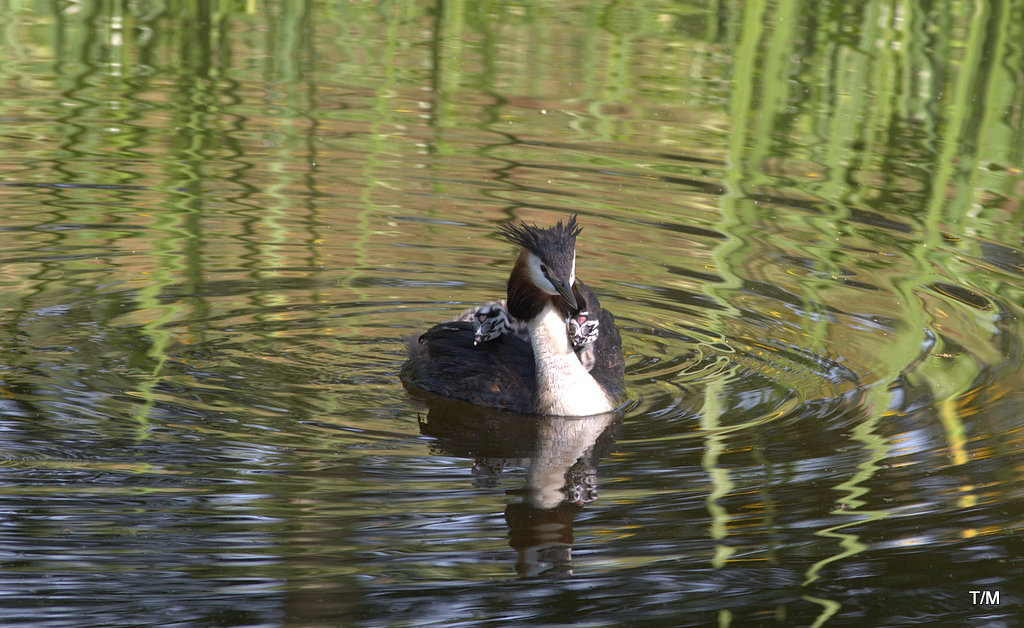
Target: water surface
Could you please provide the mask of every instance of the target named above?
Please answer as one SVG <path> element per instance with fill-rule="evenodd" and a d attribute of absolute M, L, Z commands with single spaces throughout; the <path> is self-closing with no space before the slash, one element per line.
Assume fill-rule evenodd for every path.
<path fill-rule="evenodd" d="M 88 1 L 49 9 L 2 7 L 0 166 L 0 621 L 17 624 L 434 625 L 1015 625 L 1024 598 L 1024 209 L 1024 12 L 1014 4 L 786 3 L 379 4 L 258 2 L 186 8 Z M 621 413 L 586 419 L 526 418 L 420 402 L 397 379 L 407 339 L 427 326 L 501 294 L 515 253 L 495 229 L 510 219 L 546 224 L 579 212 L 578 272 L 621 323 L 630 399 Z"/>

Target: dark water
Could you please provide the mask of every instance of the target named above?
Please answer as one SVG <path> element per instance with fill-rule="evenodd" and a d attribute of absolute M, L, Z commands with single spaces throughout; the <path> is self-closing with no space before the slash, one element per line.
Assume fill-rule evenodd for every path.
<path fill-rule="evenodd" d="M 1 6 L 0 228 L 0 623 L 41 626 L 153 624 L 208 625 L 1019 625 L 1024 603 L 1024 113 L 1024 12 L 1015 4 L 784 3 L 428 4 L 236 3 L 217 7 L 86 1 L 42 9 Z M 396 378 L 408 336 L 469 306 L 500 296 L 515 253 L 495 227 L 512 218 L 549 223 L 579 211 L 578 271 L 621 323 L 630 400 L 619 414 L 585 419 L 523 418 L 411 399 Z"/>

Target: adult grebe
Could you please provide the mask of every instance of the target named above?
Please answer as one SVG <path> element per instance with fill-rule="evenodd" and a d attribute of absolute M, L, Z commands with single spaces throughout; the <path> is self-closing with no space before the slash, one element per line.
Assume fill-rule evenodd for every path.
<path fill-rule="evenodd" d="M 575 242 L 580 230 L 575 214 L 564 224 L 560 221 L 551 229 L 523 223 L 499 228 L 504 238 L 522 247 L 508 280 L 505 308 L 512 319 L 526 323 L 526 340 L 514 333 L 503 333 L 483 343 L 478 335 L 480 324 L 465 320 L 450 321 L 435 326 L 410 343 L 409 358 L 402 368 L 401 379 L 409 387 L 483 406 L 495 407 L 518 413 L 575 416 L 599 414 L 613 410 L 623 391 L 623 363 L 620 337 L 611 312 L 601 309 L 593 293 L 575 279 Z M 601 332 L 590 342 L 583 343 L 590 369 L 584 366 L 570 339 L 568 316 L 584 311 L 584 322 L 596 321 Z M 582 295 L 582 308 L 575 294 Z"/>

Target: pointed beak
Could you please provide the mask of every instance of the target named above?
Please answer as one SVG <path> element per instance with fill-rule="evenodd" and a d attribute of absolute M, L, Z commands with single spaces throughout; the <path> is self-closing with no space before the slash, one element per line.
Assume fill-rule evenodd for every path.
<path fill-rule="evenodd" d="M 577 309 L 577 302 L 571 287 L 564 281 L 560 280 L 558 281 L 552 282 L 558 292 L 566 301 L 573 310 Z"/>

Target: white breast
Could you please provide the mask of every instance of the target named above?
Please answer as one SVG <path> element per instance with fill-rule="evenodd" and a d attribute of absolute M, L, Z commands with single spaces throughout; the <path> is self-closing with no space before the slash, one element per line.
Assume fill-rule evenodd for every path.
<path fill-rule="evenodd" d="M 582 364 L 573 350 L 567 334 L 566 321 L 555 307 L 549 303 L 540 315 L 529 322 L 529 332 L 533 348 L 537 372 L 538 396 L 538 412 L 542 414 L 569 416 L 581 416 L 598 414 L 611 411 L 615 406 L 614 402 Z"/>

